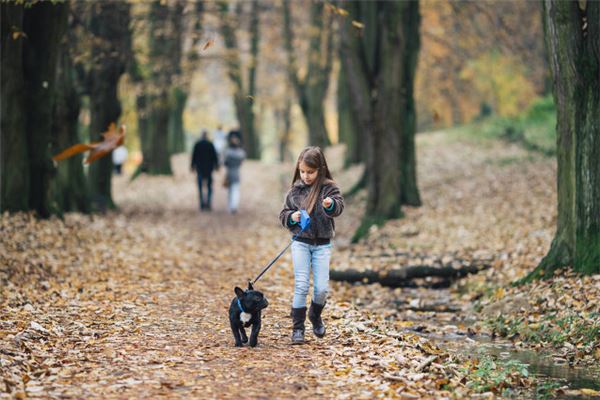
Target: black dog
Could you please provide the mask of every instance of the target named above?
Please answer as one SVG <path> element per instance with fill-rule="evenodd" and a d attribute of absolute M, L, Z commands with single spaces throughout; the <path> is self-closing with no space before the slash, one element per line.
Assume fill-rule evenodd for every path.
<path fill-rule="evenodd" d="M 261 326 L 261 310 L 268 306 L 268 302 L 260 291 L 255 291 L 250 282 L 246 291 L 238 287 L 234 289 L 236 296 L 232 301 L 229 310 L 230 325 L 235 339 L 235 346 L 240 347 L 249 341 L 244 328 L 252 325 L 249 343 L 251 347 L 257 346 L 257 341 Z"/>

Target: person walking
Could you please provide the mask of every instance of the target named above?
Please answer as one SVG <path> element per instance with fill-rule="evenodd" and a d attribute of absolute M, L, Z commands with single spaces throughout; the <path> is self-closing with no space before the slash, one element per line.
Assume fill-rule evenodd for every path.
<path fill-rule="evenodd" d="M 211 210 L 212 188 L 212 172 L 219 169 L 219 163 L 217 154 L 213 144 L 209 141 L 207 131 L 203 129 L 201 138 L 195 145 L 193 150 L 191 164 L 191 170 L 196 172 L 200 203 L 200 210 Z M 207 190 L 206 197 L 204 195 L 203 185 L 206 185 Z"/>
<path fill-rule="evenodd" d="M 292 344 L 304 344 L 305 321 L 307 313 L 306 300 L 310 286 L 310 270 L 313 274 L 313 296 L 308 314 L 315 336 L 322 338 L 325 334 L 325 327 L 321 316 L 327 299 L 329 283 L 329 266 L 332 246 L 331 241 L 335 234 L 334 218 L 339 216 L 344 208 L 344 200 L 338 187 L 333 180 L 324 155 L 319 147 L 307 147 L 299 154 L 291 184 L 279 217 L 281 224 L 297 236 L 291 245 L 294 274 L 294 292 L 291 313 L 293 321 Z M 310 223 L 307 229 L 302 232 L 300 227 L 301 215 L 300 210 L 306 210 L 310 216 Z"/>
<path fill-rule="evenodd" d="M 240 200 L 240 168 L 242 163 L 246 157 L 246 153 L 241 146 L 241 143 L 238 137 L 230 135 L 228 139 L 229 142 L 224 154 L 224 164 L 226 168 L 226 173 L 225 182 L 228 189 L 228 204 L 229 212 L 233 214 L 237 213 Z"/>
<path fill-rule="evenodd" d="M 227 135 L 220 124 L 213 133 L 213 143 L 216 151 L 219 158 L 219 161 L 222 165 L 223 161 L 224 152 L 227 145 Z"/>

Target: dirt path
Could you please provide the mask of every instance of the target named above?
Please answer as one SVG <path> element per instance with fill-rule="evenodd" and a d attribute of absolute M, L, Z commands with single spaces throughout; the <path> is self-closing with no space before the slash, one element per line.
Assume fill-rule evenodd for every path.
<path fill-rule="evenodd" d="M 288 169 L 249 162 L 244 166 L 243 205 L 235 217 L 225 212 L 225 191 L 217 186 L 213 213 L 199 213 L 193 176 L 186 170 L 186 157 L 175 161 L 175 178 L 142 177 L 130 184 L 123 177 L 115 181 L 115 199 L 122 209 L 120 213 L 90 217 L 69 214 L 65 220 L 36 221 L 27 215 L 2 216 L 2 264 L 12 268 L 2 298 L 3 311 L 0 334 L 2 375 L 5 387 L 0 397 L 87 398 L 175 397 L 190 398 L 280 398 L 321 396 L 326 398 L 421 397 L 449 394 L 438 389 L 449 382 L 447 372 L 439 362 L 451 359 L 425 340 L 413 335 L 402 335 L 394 325 L 359 311 L 333 294 L 326 313 L 329 334 L 319 341 L 309 333 L 306 346 L 291 346 L 289 310 L 293 280 L 289 252 L 258 285 L 269 299 L 258 348 L 234 348 L 227 313 L 235 285 L 242 285 L 253 276 L 287 243 L 288 235 L 276 223 Z"/>

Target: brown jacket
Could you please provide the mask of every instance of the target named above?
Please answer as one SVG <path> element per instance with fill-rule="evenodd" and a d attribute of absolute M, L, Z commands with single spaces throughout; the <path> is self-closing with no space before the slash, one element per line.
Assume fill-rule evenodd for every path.
<path fill-rule="evenodd" d="M 339 189 L 335 183 L 330 183 L 322 186 L 319 198 L 310 216 L 311 218 L 310 224 L 306 230 L 298 236 L 309 239 L 330 239 L 334 237 L 335 233 L 335 226 L 333 218 L 339 216 L 342 212 L 344 208 L 344 200 Z M 279 217 L 282 225 L 290 230 L 294 235 L 301 231 L 299 224 L 292 224 L 291 215 L 302 208 L 302 204 L 309 194 L 311 187 L 298 180 L 289 191 L 286 196 L 284 205 Z M 333 200 L 334 208 L 330 211 L 325 210 L 322 204 L 323 198 L 329 197 Z"/>

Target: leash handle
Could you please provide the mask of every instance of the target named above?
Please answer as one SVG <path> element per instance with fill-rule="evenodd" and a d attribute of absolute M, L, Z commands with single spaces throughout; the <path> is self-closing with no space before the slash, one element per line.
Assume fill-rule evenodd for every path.
<path fill-rule="evenodd" d="M 268 264 L 252 282 L 252 284 L 255 284 L 268 270 L 285 252 L 291 245 L 296 238 L 309 226 L 310 222 L 310 217 L 305 209 L 300 210 L 301 214 L 301 221 L 300 223 L 301 229 L 298 233 L 294 235 L 292 239 L 280 253 Z"/>

